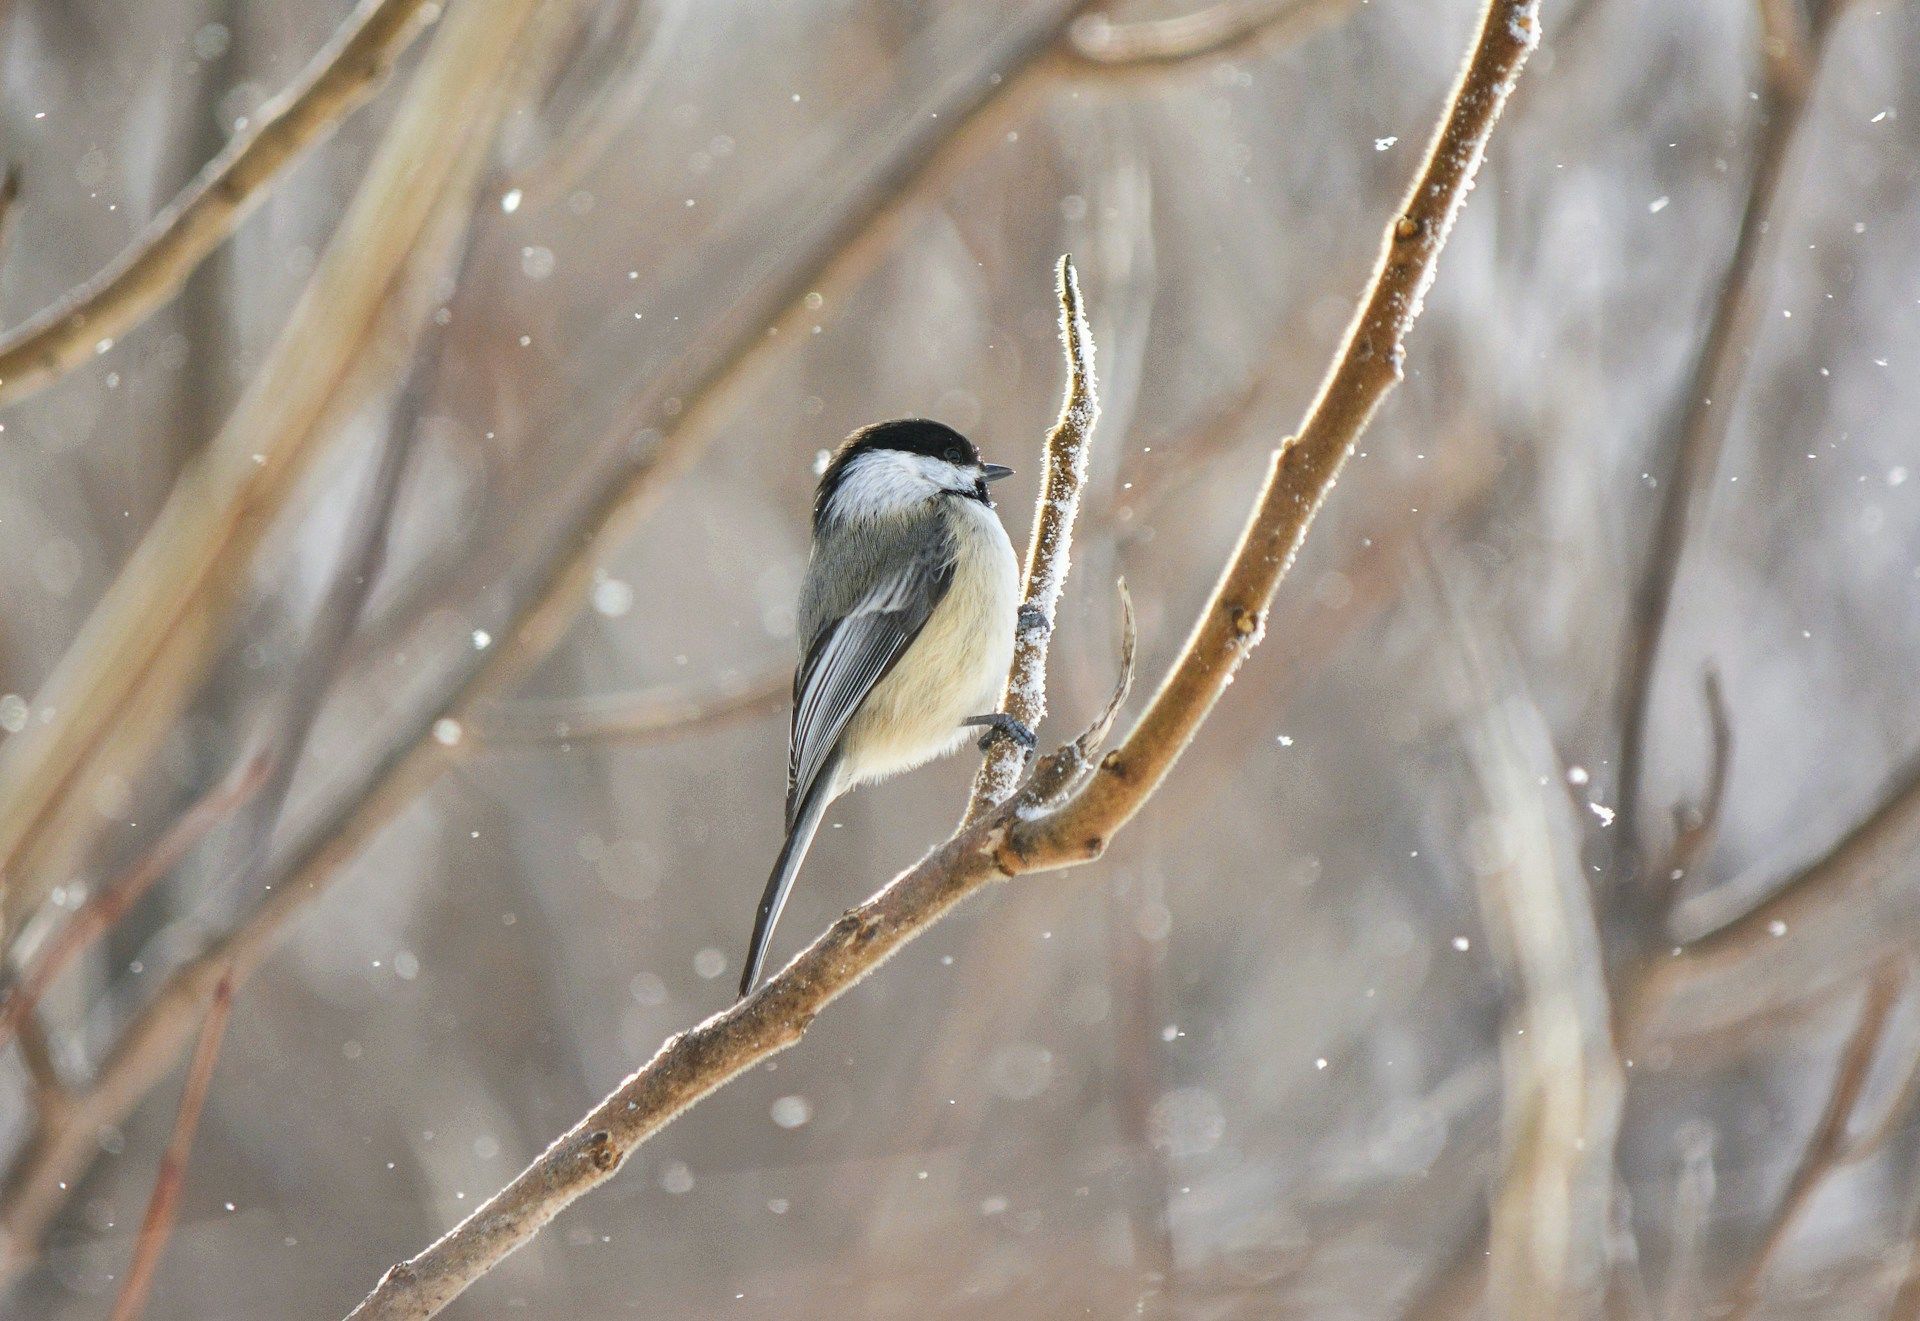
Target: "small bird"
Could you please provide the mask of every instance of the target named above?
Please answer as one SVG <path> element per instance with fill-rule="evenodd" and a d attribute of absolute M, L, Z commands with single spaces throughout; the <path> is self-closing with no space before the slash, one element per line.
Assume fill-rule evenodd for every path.
<path fill-rule="evenodd" d="M 1011 663 L 1018 615 L 1018 571 L 1013 548 L 989 497 L 988 484 L 1010 475 L 1011 468 L 982 462 L 974 444 L 954 429 L 927 419 L 904 419 L 874 424 L 850 435 L 826 465 L 814 499 L 811 555 L 801 590 L 797 624 L 803 655 L 794 679 L 785 839 L 757 911 L 739 992 L 744 997 L 757 981 L 772 930 L 829 804 L 850 789 L 915 767 L 957 749 L 971 727 L 988 726 L 983 742 L 1003 735 L 1031 748 L 1034 734 L 996 708 Z"/>

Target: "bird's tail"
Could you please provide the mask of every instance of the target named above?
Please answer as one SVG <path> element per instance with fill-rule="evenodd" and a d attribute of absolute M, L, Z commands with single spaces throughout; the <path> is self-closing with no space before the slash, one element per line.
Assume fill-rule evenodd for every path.
<path fill-rule="evenodd" d="M 834 796 L 832 791 L 838 765 L 830 763 L 821 768 L 798 807 L 761 899 L 749 944 L 739 992 L 743 998 L 751 991 L 759 976 L 773 929 L 824 815 Z"/>

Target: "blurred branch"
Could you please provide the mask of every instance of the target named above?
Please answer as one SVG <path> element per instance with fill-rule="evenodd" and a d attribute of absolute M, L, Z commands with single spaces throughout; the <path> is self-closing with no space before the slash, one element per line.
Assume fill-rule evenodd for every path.
<path fill-rule="evenodd" d="M 8 164 L 0 177 L 0 254 L 3 254 L 10 233 L 13 205 L 17 201 L 20 189 L 20 173 L 17 165 Z"/>
<path fill-rule="evenodd" d="M 251 759 L 238 774 L 212 787 L 179 816 L 134 863 L 87 898 L 86 902 L 35 950 L 25 967 L 0 998 L 0 1048 L 11 1040 L 48 990 L 70 963 L 117 923 L 156 882 L 169 873 L 208 831 L 253 796 L 266 780 L 271 758 L 263 755 Z"/>
<path fill-rule="evenodd" d="M 43 1125 L 59 1121 L 72 1104 L 72 1092 L 62 1079 L 43 1025 L 37 1017 L 26 1014 L 17 1025 L 16 1032 L 21 1057 L 32 1087 L 37 1122 Z"/>
<path fill-rule="evenodd" d="M 1911 882 L 1920 848 L 1920 756 L 1903 767 L 1874 808 L 1832 846 L 1738 918 L 1690 942 L 1678 956 L 1650 955 L 1631 985 L 1631 1007 L 1623 1013 L 1623 1036 L 1637 1041 L 1643 1034 L 1689 1032 L 1753 1017 L 1869 967 L 1894 947 L 1912 944 L 1920 932 L 1920 899 Z"/>
<path fill-rule="evenodd" d="M 1751 1315 L 1761 1302 L 1761 1291 L 1774 1260 L 1791 1235 L 1803 1211 L 1829 1175 L 1849 1158 L 1848 1124 L 1857 1107 L 1873 1063 L 1879 1053 L 1896 1000 L 1908 977 L 1906 968 L 1894 964 L 1869 980 L 1857 1025 L 1840 1052 L 1828 1098 L 1777 1207 L 1766 1234 L 1733 1293 L 1730 1309 L 1721 1314 L 1738 1319 Z"/>
<path fill-rule="evenodd" d="M 646 687 L 636 691 L 552 701 L 515 701 L 489 705 L 476 712 L 469 734 L 477 743 L 494 748 L 520 744 L 604 742 L 653 742 L 683 736 L 782 709 L 791 685 L 791 663 L 745 674 L 681 684 Z"/>
<path fill-rule="evenodd" d="M 264 813 L 254 847 L 244 852 L 238 867 L 249 893 L 263 885 L 271 899 L 255 907 L 249 921 L 269 913 L 247 940 L 229 938 L 216 946 L 216 956 L 175 971 L 121 1033 L 91 1081 L 56 1116 L 47 1117 L 15 1157 L 0 1188 L 0 1285 L 34 1258 L 41 1233 L 70 1188 L 98 1153 L 97 1132 L 124 1123 L 143 1096 L 165 1077 L 202 1023 L 220 971 L 231 968 L 235 988 L 246 980 L 285 911 L 272 902 L 296 898 L 281 871 L 254 872 L 309 721 L 332 680 L 335 632 L 348 637 L 360 613 L 359 601 L 379 573 L 406 437 L 390 436 L 371 483 L 374 503 L 362 528 L 344 534 L 351 550 L 329 596 L 318 608 L 310 644 L 290 687 L 291 704 L 283 716 L 278 770 L 259 798 L 273 800 L 273 812 Z M 488 135 L 473 134 L 443 145 L 452 183 L 440 197 L 395 282 L 385 293 L 373 342 L 331 400 L 325 426 L 338 426 L 369 399 L 391 388 L 393 371 L 417 361 L 413 348 L 451 256 L 463 244 L 472 211 L 470 198 L 491 146 Z M 496 110 L 512 99 L 505 85 L 489 108 Z"/>
<path fill-rule="evenodd" d="M 110 1321 L 136 1321 L 144 1312 L 157 1266 L 162 1256 L 175 1219 L 189 1157 L 231 1011 L 233 986 L 230 974 L 217 982 L 188 1072 L 171 1136 L 161 1159 L 146 1211 L 135 1241 L 134 1252 Z"/>
<path fill-rule="evenodd" d="M 1679 574 L 1699 500 L 1713 482 L 1724 448 L 1757 326 L 1767 264 L 1763 259 L 1778 210 L 1786 169 L 1809 98 L 1811 79 L 1783 81 L 1771 75 L 1763 81 L 1750 182 L 1732 250 L 1722 276 L 1705 333 L 1683 382 L 1680 409 L 1655 448 L 1655 454 L 1670 456 L 1663 494 L 1643 566 L 1629 605 L 1620 680 L 1618 811 L 1621 847 L 1644 858 L 1649 847 L 1640 830 L 1640 805 L 1653 687 Z M 1810 37 L 1809 66 L 1817 65 L 1843 0 L 1827 4 Z M 1763 11 L 1792 0 L 1761 0 Z"/>
<path fill-rule="evenodd" d="M 1300 39 L 1358 4 L 1361 0 L 1220 0 L 1201 9 L 1171 17 L 1117 22 L 1100 13 L 1089 14 L 1076 21 L 1069 33 L 1069 48 L 1074 58 L 1099 68 L 1116 69 L 1130 66 L 1173 65 L 1232 53 L 1245 46 L 1270 39 L 1280 42 Z"/>
<path fill-rule="evenodd" d="M 1259 621 L 1354 442 L 1400 374 L 1402 346 L 1508 93 L 1538 35 L 1538 0 L 1489 0 L 1472 54 L 1341 352 L 1298 437 L 1281 446 L 1246 531 L 1191 639 L 1141 721 L 1077 792 L 1069 782 L 1078 758 L 1063 748 L 1041 761 L 1029 783 L 1012 799 L 971 824 L 841 919 L 755 994 L 676 1037 L 508 1185 L 430 1248 L 392 1269 L 353 1314 L 358 1319 L 431 1317 L 584 1193 L 611 1177 L 638 1146 L 680 1112 L 748 1069 L 798 1041 L 820 1010 L 969 895 L 1004 878 L 1091 861 L 1152 794 L 1259 637 Z"/>
<path fill-rule="evenodd" d="M 1068 368 L 1068 381 L 1060 415 L 1043 446 L 1045 469 L 1031 531 L 1013 660 L 1000 710 L 1035 732 L 1046 714 L 1046 671 L 1049 646 L 1071 561 L 1071 542 L 1089 462 L 1092 433 L 1100 414 L 1094 348 L 1071 256 L 1062 256 L 1056 270 L 1062 343 Z M 970 822 L 1009 797 L 1018 786 L 1027 762 L 1027 750 L 1008 737 L 990 740 L 985 758 L 976 776 L 965 817 Z"/>
<path fill-rule="evenodd" d="M 1675 810 L 1674 842 L 1664 878 L 1655 878 L 1654 883 L 1668 898 L 1711 846 L 1722 815 L 1733 750 L 1732 723 L 1718 669 L 1709 664 L 1703 675 L 1703 697 L 1711 728 L 1711 750 L 1705 786 L 1698 802 Z"/>
<path fill-rule="evenodd" d="M 1609 1022 L 1609 993 L 1591 889 L 1582 873 L 1574 808 L 1557 789 L 1565 777 L 1543 718 L 1515 677 L 1477 642 L 1477 631 L 1454 604 L 1450 607 L 1466 689 L 1480 716 L 1468 733 L 1472 758 L 1486 804 L 1485 822 L 1494 839 L 1493 865 L 1478 869 L 1480 902 L 1490 943 L 1517 995 L 1501 1033 L 1504 1157 L 1488 1223 L 1487 1288 L 1496 1316 L 1550 1318 L 1590 1314 L 1606 1289 L 1613 1159 L 1624 1085 Z M 1436 572 L 1441 600 L 1450 597 Z"/>
<path fill-rule="evenodd" d="M 104 823 L 91 791 L 109 774 L 132 778 L 200 678 L 245 585 L 248 560 L 303 477 L 337 433 L 331 405 L 379 330 L 387 300 L 466 156 L 457 144 L 488 138 L 504 107 L 503 78 L 523 48 L 522 35 L 538 0 L 493 0 L 487 5 L 461 5 L 447 17 L 327 251 L 269 358 L 219 434 L 182 475 L 163 510 L 48 680 L 34 705 L 46 715 L 0 749 L 0 894 L 8 939 Z M 460 125 L 461 137 L 449 142 L 448 124 Z"/>
<path fill-rule="evenodd" d="M 353 16 L 307 66 L 298 82 L 259 110 L 250 129 L 237 135 L 109 266 L 0 339 L 0 403 L 12 402 L 52 383 L 170 301 L 200 263 L 238 227 L 291 165 L 375 93 L 410 42 L 436 15 L 440 6 L 427 0 L 364 0 Z"/>

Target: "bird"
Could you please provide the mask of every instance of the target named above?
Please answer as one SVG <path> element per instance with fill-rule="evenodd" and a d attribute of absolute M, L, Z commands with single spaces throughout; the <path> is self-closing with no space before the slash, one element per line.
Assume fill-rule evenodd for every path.
<path fill-rule="evenodd" d="M 826 462 L 813 499 L 810 557 L 800 591 L 796 624 L 802 656 L 794 676 L 785 819 L 786 834 L 757 910 L 739 989 L 744 999 L 759 978 L 769 939 L 823 817 L 833 801 L 853 788 L 914 768 L 957 749 L 973 728 L 987 727 L 980 746 L 1004 736 L 1031 750 L 1035 736 L 1024 724 L 997 709 L 1011 663 L 1021 611 L 1015 552 L 989 495 L 989 485 L 1012 474 L 1012 468 L 982 461 L 974 443 L 952 427 L 922 417 L 871 424 L 851 434 Z"/>

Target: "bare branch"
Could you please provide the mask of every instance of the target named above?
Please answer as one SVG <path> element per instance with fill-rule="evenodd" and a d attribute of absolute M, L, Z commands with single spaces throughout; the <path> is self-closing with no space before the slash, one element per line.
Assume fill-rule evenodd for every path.
<path fill-rule="evenodd" d="M 1655 452 L 1670 457 L 1661 478 L 1664 493 L 1639 579 L 1630 601 L 1620 676 L 1618 826 L 1623 845 L 1644 857 L 1649 845 L 1640 832 L 1640 806 L 1653 687 L 1677 582 L 1699 498 L 1714 482 L 1751 350 L 1768 267 L 1765 257 L 1792 149 L 1807 106 L 1811 80 L 1768 80 L 1760 99 L 1752 173 L 1735 241 L 1718 288 L 1707 329 L 1685 380 L 1678 410 Z M 1831 26 L 1821 26 L 1810 59 L 1817 63 Z M 1784 0 L 1760 0 L 1768 7 Z"/>
<path fill-rule="evenodd" d="M 1893 965 L 1869 980 L 1857 1025 L 1840 1052 L 1827 1101 L 1782 1196 L 1760 1246 L 1735 1289 L 1727 1316 L 1738 1319 L 1751 1315 L 1761 1302 L 1763 1287 L 1774 1260 L 1791 1235 L 1803 1211 L 1828 1176 L 1849 1158 L 1848 1124 L 1857 1107 L 1899 995 L 1907 979 L 1905 969 Z"/>
<path fill-rule="evenodd" d="M 1070 49 L 1075 57 L 1098 68 L 1111 70 L 1141 66 L 1169 66 L 1228 54 L 1257 42 L 1298 40 L 1355 6 L 1359 0 L 1217 0 L 1213 4 L 1177 16 L 1116 23 L 1104 14 L 1089 14 L 1077 21 L 1070 32 Z"/>
<path fill-rule="evenodd" d="M 231 1011 L 233 986 L 231 974 L 217 982 L 188 1072 L 170 1140 L 162 1156 L 144 1218 L 136 1239 L 133 1256 L 111 1316 L 112 1321 L 135 1321 L 144 1313 L 154 1275 L 174 1224 L 189 1157 Z"/>
<path fill-rule="evenodd" d="M 0 403 L 12 402 L 52 383 L 169 302 L 200 263 L 234 231 L 296 160 L 326 137 L 381 86 L 400 55 L 441 7 L 429 0 L 364 0 L 353 16 L 309 64 L 296 83 L 259 110 L 252 127 L 232 139 L 118 257 L 103 270 L 0 339 Z"/>
<path fill-rule="evenodd" d="M 210 789 L 188 809 L 129 867 L 95 892 L 34 953 L 24 970 L 0 998 L 0 1048 L 10 1041 L 50 987 L 73 960 L 115 925 L 156 882 L 173 870 L 190 849 L 216 825 L 257 792 L 266 780 L 271 760 L 262 756 L 251 759 L 238 774 Z"/>
<path fill-rule="evenodd" d="M 1032 730 L 1037 730 L 1047 711 L 1046 670 L 1049 646 L 1071 560 L 1071 542 L 1089 462 L 1091 438 L 1099 413 L 1094 343 L 1087 325 L 1076 272 L 1070 256 L 1061 256 L 1056 272 L 1062 341 L 1068 367 L 1066 392 L 1059 417 L 1044 444 L 1044 476 L 1032 525 L 1014 656 L 1000 710 Z M 994 740 L 976 777 L 965 819 L 970 821 L 1012 795 L 1026 766 L 1026 752 L 1011 739 Z"/>
<path fill-rule="evenodd" d="M 1718 830 L 1723 809 L 1733 750 L 1732 724 L 1723 686 L 1717 668 L 1708 666 L 1702 677 L 1703 695 L 1711 729 L 1711 749 L 1705 786 L 1697 803 L 1676 810 L 1674 843 L 1664 881 L 1655 880 L 1669 895 L 1709 849 Z"/>
<path fill-rule="evenodd" d="M 1032 786 L 970 825 L 844 917 L 752 996 L 666 1043 L 657 1055 L 563 1135 L 516 1179 L 425 1252 L 391 1270 L 353 1314 L 354 1318 L 429 1318 L 584 1193 L 611 1177 L 634 1150 L 681 1111 L 759 1062 L 796 1043 L 824 1007 L 968 896 L 1007 876 L 1073 865 L 1098 855 L 1111 831 L 1132 817 L 1162 779 L 1258 636 L 1258 624 L 1304 532 L 1381 396 L 1398 380 L 1402 339 L 1417 317 L 1441 248 L 1464 199 L 1505 99 L 1538 34 L 1538 0 L 1490 0 L 1470 59 L 1346 343 L 1297 440 L 1282 448 L 1246 531 L 1192 640 L 1142 721 L 1076 797 L 1052 812 L 1031 800 Z"/>
<path fill-rule="evenodd" d="M 479 743 L 494 748 L 528 744 L 603 742 L 649 743 L 683 736 L 776 711 L 786 702 L 791 682 L 791 663 L 720 679 L 643 688 L 636 691 L 552 701 L 517 701 L 486 706 L 476 713 L 468 733 Z"/>
<path fill-rule="evenodd" d="M 1630 1006 L 1622 1012 L 1623 1037 L 1637 1042 L 1643 1035 L 1697 1032 L 1755 1017 L 1868 969 L 1895 947 L 1912 944 L 1920 927 L 1920 900 L 1910 882 L 1915 855 L 1920 852 L 1920 756 L 1903 767 L 1874 808 L 1818 858 L 1776 887 L 1770 897 L 1730 922 L 1689 943 L 1680 955 L 1651 954 L 1630 985 Z"/>
<path fill-rule="evenodd" d="M 447 16 L 363 182 L 278 343 L 218 436 L 180 478 L 163 510 L 47 682 L 35 705 L 48 715 L 0 749 L 0 890 L 9 938 L 105 822 L 90 806 L 91 789 L 109 774 L 129 775 L 146 760 L 202 673 L 246 580 L 245 565 L 281 508 L 340 429 L 329 426 L 336 398 L 381 324 L 389 294 L 455 180 L 472 173 L 470 143 L 491 140 L 491 126 L 505 109 L 504 75 L 523 50 L 522 36 L 538 0 L 494 0 L 486 5 L 461 5 Z"/>

